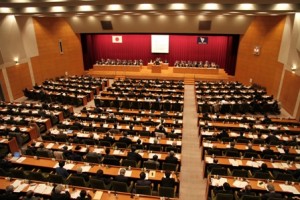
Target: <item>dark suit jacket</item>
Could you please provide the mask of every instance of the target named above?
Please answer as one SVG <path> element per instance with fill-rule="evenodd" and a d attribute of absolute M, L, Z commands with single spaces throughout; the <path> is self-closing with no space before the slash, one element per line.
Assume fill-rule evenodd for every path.
<path fill-rule="evenodd" d="M 273 192 L 269 192 L 271 193 L 266 193 L 262 195 L 262 200 L 266 200 L 270 198 L 282 198 L 282 195 L 279 193 Z"/>
<path fill-rule="evenodd" d="M 11 193 L 5 192 L 7 193 L 5 193 L 0 196 L 0 200 L 1 199 L 7 200 L 5 199 L 10 200 L 19 200 L 19 196 L 17 194 Z"/>
<path fill-rule="evenodd" d="M 173 178 L 162 178 L 160 185 L 163 187 L 174 187 L 175 185 L 175 179 Z"/>
<path fill-rule="evenodd" d="M 68 171 L 64 168 L 58 167 L 57 166 L 56 171 L 57 174 L 62 176 L 63 178 L 67 178 L 69 175 Z"/>
<path fill-rule="evenodd" d="M 141 161 L 142 160 L 142 156 L 139 154 L 135 152 L 129 152 L 127 155 L 127 159 L 136 161 L 137 162 Z"/>
<path fill-rule="evenodd" d="M 51 196 L 51 200 L 68 200 L 72 198 L 70 198 L 70 194 L 67 190 L 65 193 L 60 193 L 58 194 L 54 192 L 52 192 Z"/>
<path fill-rule="evenodd" d="M 89 180 L 89 178 L 88 174 L 84 173 L 79 174 L 77 173 L 75 174 L 74 175 L 74 176 L 81 177 L 83 177 L 86 182 L 90 181 Z"/>
<path fill-rule="evenodd" d="M 136 182 L 136 186 L 151 186 L 151 181 L 147 180 L 137 180 Z"/>
<path fill-rule="evenodd" d="M 119 182 L 123 182 L 127 184 L 129 183 L 129 181 L 128 177 L 126 177 L 122 175 L 117 175 L 114 180 Z"/>
<path fill-rule="evenodd" d="M 132 142 L 132 140 L 126 137 L 121 137 L 119 140 L 119 142 L 123 142 L 127 144 L 128 147 Z"/>
<path fill-rule="evenodd" d="M 176 164 L 178 163 L 178 158 L 174 156 L 174 157 L 167 156 L 165 159 L 166 164 L 167 163 L 171 163 Z"/>

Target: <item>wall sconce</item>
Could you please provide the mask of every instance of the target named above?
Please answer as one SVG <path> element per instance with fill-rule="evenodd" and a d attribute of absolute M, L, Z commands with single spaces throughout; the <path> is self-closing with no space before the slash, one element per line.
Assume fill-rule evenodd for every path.
<path fill-rule="evenodd" d="M 15 65 L 19 65 L 19 60 L 20 59 L 16 58 L 13 60 L 15 61 Z"/>
<path fill-rule="evenodd" d="M 295 72 L 297 69 L 297 67 L 296 66 L 292 66 L 291 69 L 292 73 L 295 74 Z"/>
<path fill-rule="evenodd" d="M 259 46 L 255 46 L 253 50 L 253 54 L 257 56 L 260 55 L 261 49 L 261 47 Z"/>

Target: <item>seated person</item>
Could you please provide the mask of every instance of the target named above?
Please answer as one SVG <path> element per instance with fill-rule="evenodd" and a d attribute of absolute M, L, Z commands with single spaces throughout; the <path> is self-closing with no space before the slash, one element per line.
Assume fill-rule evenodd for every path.
<path fill-rule="evenodd" d="M 109 185 L 111 183 L 111 179 L 110 178 L 106 178 L 104 175 L 104 173 L 102 169 L 99 169 L 96 173 L 96 174 L 93 178 L 98 180 L 102 180 L 103 181 L 105 185 Z"/>
<path fill-rule="evenodd" d="M 124 132 L 123 135 L 123 137 L 120 137 L 118 141 L 121 142 L 122 142 L 127 144 L 127 148 L 130 144 L 131 146 L 132 140 L 131 139 L 127 137 L 127 132 Z"/>
<path fill-rule="evenodd" d="M 142 161 L 142 156 L 138 153 L 136 151 L 136 147 L 134 146 L 132 147 L 131 148 L 131 152 L 128 152 L 127 157 L 128 160 L 133 160 L 137 162 L 138 163 L 140 161 Z"/>
<path fill-rule="evenodd" d="M 116 159 L 117 161 L 117 158 L 115 156 L 111 155 L 110 154 L 110 148 L 106 148 L 105 151 L 104 159 Z"/>
<path fill-rule="evenodd" d="M 78 196 L 76 200 L 91 200 L 92 198 L 90 194 L 88 194 L 86 190 L 82 190 L 81 189 L 80 194 L 79 198 Z"/>
<path fill-rule="evenodd" d="M 175 155 L 174 151 L 171 151 L 167 154 L 169 155 L 165 158 L 165 162 L 168 163 L 178 164 L 178 159 Z"/>
<path fill-rule="evenodd" d="M 163 187 L 170 187 L 174 188 L 175 186 L 175 179 L 173 178 L 171 178 L 171 172 L 167 170 L 166 172 L 165 170 L 165 178 L 164 176 L 161 180 L 160 186 Z"/>
<path fill-rule="evenodd" d="M 271 198 L 282 198 L 282 195 L 280 193 L 276 193 L 276 192 L 274 187 L 275 186 L 270 183 L 268 183 L 267 186 L 267 190 L 268 192 L 262 195 L 261 199 L 263 200 L 267 200 Z"/>
<path fill-rule="evenodd" d="M 110 142 L 111 146 L 115 141 L 116 140 L 112 137 L 111 137 L 109 132 L 107 132 L 105 136 L 105 138 L 104 136 L 102 140 L 105 141 L 106 141 Z"/>
<path fill-rule="evenodd" d="M 215 187 L 214 190 L 213 189 L 215 195 L 217 195 L 219 193 L 229 194 L 233 194 L 233 190 L 231 188 L 230 184 L 227 182 L 225 182 L 222 187 Z"/>
<path fill-rule="evenodd" d="M 141 139 L 138 139 L 135 145 L 134 145 L 137 150 L 139 150 L 142 149 L 140 150 L 144 149 L 144 145 L 143 147 Z"/>
<path fill-rule="evenodd" d="M 60 161 L 59 162 L 59 167 L 56 168 L 56 173 L 64 178 L 67 178 L 69 175 L 68 171 L 64 168 L 65 163 L 66 162 L 62 160 Z"/>
<path fill-rule="evenodd" d="M 237 195 L 238 193 L 239 198 L 241 198 L 245 195 L 250 196 L 256 196 L 256 194 L 252 189 L 251 185 L 246 185 L 245 188 L 244 188 L 239 191 L 238 191 Z"/>
<path fill-rule="evenodd" d="M 38 149 L 37 148 L 37 152 L 40 151 L 48 152 L 48 156 L 51 157 L 53 157 L 53 151 L 49 150 L 50 149 L 45 148 L 44 143 L 41 143 Z"/>
<path fill-rule="evenodd" d="M 8 185 L 6 188 L 5 193 L 3 193 L 0 197 L 0 199 L 15 200 L 19 200 L 19 196 L 18 195 L 14 193 L 14 189 L 13 185 Z"/>
<path fill-rule="evenodd" d="M 127 183 L 125 184 L 129 185 L 129 178 L 127 177 L 125 177 L 126 169 L 122 168 L 121 167 L 119 174 L 120 175 L 117 175 L 114 179 L 115 181 Z"/>
<path fill-rule="evenodd" d="M 54 189 L 51 194 L 51 199 L 54 200 L 66 200 L 71 199 L 70 193 L 67 191 L 65 191 L 65 189 L 63 185 L 59 184 L 60 185 L 57 185 Z"/>
<path fill-rule="evenodd" d="M 79 177 L 83 177 L 86 182 L 90 181 L 89 180 L 89 178 L 88 174 L 87 174 L 83 172 L 81 167 L 77 168 L 77 170 L 75 174 L 72 175 Z"/>
<path fill-rule="evenodd" d="M 265 148 L 262 152 L 263 155 L 274 155 L 274 151 L 272 150 L 270 145 L 268 143 Z"/>
<path fill-rule="evenodd" d="M 151 186 L 151 181 L 147 180 L 145 180 L 146 176 L 145 172 L 141 172 L 140 175 L 140 179 L 136 181 L 136 186 Z"/>
<path fill-rule="evenodd" d="M 150 159 L 147 161 L 144 162 L 155 163 L 156 163 L 157 169 L 159 169 L 160 165 L 159 161 L 158 160 L 158 156 L 157 155 L 153 155 L 152 159 Z"/>

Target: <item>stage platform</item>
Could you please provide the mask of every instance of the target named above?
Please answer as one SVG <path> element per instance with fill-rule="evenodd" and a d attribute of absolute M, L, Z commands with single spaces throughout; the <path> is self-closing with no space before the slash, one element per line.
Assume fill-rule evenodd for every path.
<path fill-rule="evenodd" d="M 217 69 L 195 68 L 182 68 L 172 67 L 150 66 L 152 67 L 146 66 L 114 66 L 94 65 L 93 68 L 88 71 L 88 74 L 94 76 L 112 78 L 125 78 L 148 79 L 154 79 L 159 78 L 157 79 L 172 80 L 183 80 L 188 81 L 188 80 L 192 82 L 200 80 L 212 80 L 216 81 L 221 80 L 228 80 L 228 76 L 224 70 L 225 69 Z"/>

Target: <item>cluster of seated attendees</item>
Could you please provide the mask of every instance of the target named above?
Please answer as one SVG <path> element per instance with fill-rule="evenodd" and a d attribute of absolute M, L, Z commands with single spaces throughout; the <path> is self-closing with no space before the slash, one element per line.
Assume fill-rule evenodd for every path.
<path fill-rule="evenodd" d="M 174 66 L 177 67 L 188 67 L 205 68 L 219 68 L 219 65 L 212 61 L 213 62 L 205 61 L 206 62 L 200 61 L 193 61 L 189 60 L 187 61 L 183 60 L 179 61 L 177 59 L 174 63 Z"/>
<path fill-rule="evenodd" d="M 92 78 L 89 76 L 86 77 L 82 76 L 72 76 L 69 82 L 65 80 L 67 79 L 59 80 L 62 79 L 58 77 L 56 81 L 52 80 L 47 80 L 41 85 L 35 85 L 33 89 L 24 88 L 24 96 L 31 100 L 39 100 L 43 102 L 57 102 L 70 105 L 79 106 L 86 105 L 88 101 L 92 100 L 94 96 L 98 94 L 102 90 L 104 85 L 107 85 L 107 79 Z"/>
<path fill-rule="evenodd" d="M 163 85 L 166 85 L 163 88 L 161 84 L 149 86 L 147 82 L 141 80 L 139 81 L 135 81 L 134 85 L 142 84 L 142 88 L 135 87 L 131 89 L 127 86 L 122 87 L 118 80 L 118 84 L 115 84 L 115 87 L 110 87 L 105 91 L 101 92 L 100 96 L 95 97 L 94 101 L 97 107 L 115 107 L 133 109 L 161 110 L 162 111 L 183 111 L 183 89 L 174 89 L 171 85 L 177 84 L 177 82 L 162 82 Z M 130 83 L 130 80 L 126 80 L 126 83 L 124 80 L 124 84 Z M 178 81 L 178 84 L 178 85 L 182 85 L 182 82 Z M 173 89 L 165 89 L 167 88 L 171 88 Z"/>
<path fill-rule="evenodd" d="M 205 113 L 229 113 L 233 114 L 240 113 L 244 114 L 247 113 L 257 114 L 255 113 L 266 114 L 264 113 L 280 114 L 280 106 L 276 99 L 275 101 L 272 96 L 266 95 L 266 91 L 261 89 L 257 89 L 250 86 L 245 86 L 240 83 L 236 82 L 208 82 L 202 81 L 204 82 L 196 82 L 196 94 L 198 105 L 198 112 Z"/>
<path fill-rule="evenodd" d="M 104 58 L 101 59 L 96 61 L 96 64 L 99 65 L 124 65 L 139 66 L 143 66 L 143 60 L 141 59 L 127 59 L 129 60 L 123 59 L 124 60 L 120 59 L 102 59 Z"/>
<path fill-rule="evenodd" d="M 213 118 L 207 114 L 201 114 L 201 118 L 199 123 L 200 129 L 200 140 L 203 147 L 203 158 L 206 162 L 205 169 L 205 176 L 209 176 L 213 180 L 210 184 L 210 195 L 213 199 L 218 198 L 225 198 L 221 191 L 224 189 L 222 180 L 230 184 L 224 186 L 229 199 L 244 199 L 244 195 L 257 196 L 253 199 L 267 199 L 270 192 L 266 192 L 264 189 L 260 190 L 252 190 L 250 186 L 254 186 L 252 182 L 262 184 L 265 182 L 274 183 L 269 186 L 265 184 L 264 188 L 268 186 L 274 195 L 283 199 L 292 199 L 293 195 L 282 188 L 274 190 L 274 184 L 284 184 L 288 185 L 294 182 L 300 182 L 300 171 L 298 162 L 300 159 L 299 150 L 300 140 L 299 136 L 300 128 L 300 122 L 296 120 L 292 119 L 269 118 L 268 116 L 254 118 L 252 115 L 247 116 L 223 115 Z M 245 194 L 243 193 L 250 188 L 251 192 Z M 236 186 L 243 183 L 234 181 L 244 181 L 244 185 Z M 214 121 L 219 118 L 222 121 Z M 245 187 L 242 191 L 240 186 Z M 217 180 L 218 184 L 214 184 Z"/>

